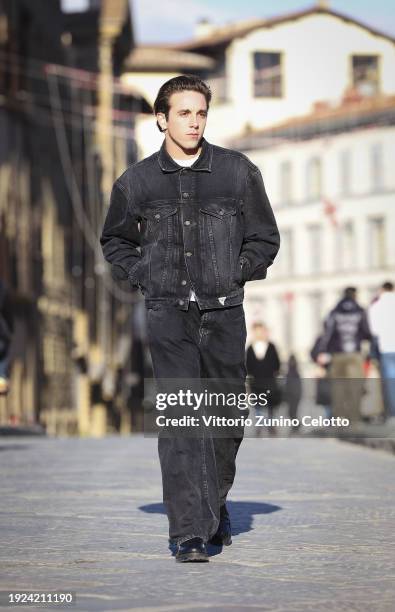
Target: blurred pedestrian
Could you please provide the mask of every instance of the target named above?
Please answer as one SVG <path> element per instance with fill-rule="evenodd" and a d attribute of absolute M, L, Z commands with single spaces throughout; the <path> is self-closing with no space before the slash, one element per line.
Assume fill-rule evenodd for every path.
<path fill-rule="evenodd" d="M 363 340 L 371 340 L 372 336 L 369 327 L 366 312 L 357 302 L 357 291 L 355 287 L 347 287 L 344 291 L 342 298 L 328 316 L 324 324 L 324 332 L 319 343 L 317 360 L 320 365 L 324 366 L 330 362 L 329 373 L 331 380 L 331 391 L 333 403 L 333 416 L 348 418 L 351 424 L 357 422 L 361 419 L 360 410 L 361 401 L 364 390 L 364 361 L 361 351 L 361 344 Z"/>
<path fill-rule="evenodd" d="M 288 361 L 287 373 L 286 373 L 284 389 L 284 399 L 288 406 L 288 414 L 290 419 L 297 419 L 299 403 L 300 403 L 302 396 L 302 383 L 299 371 L 297 359 L 296 359 L 295 355 L 291 354 Z M 292 426 L 293 431 L 298 430 L 300 424 Z"/>
<path fill-rule="evenodd" d="M 331 418 L 332 414 L 331 382 L 329 378 L 329 369 L 330 361 L 321 366 L 318 362 L 318 357 L 319 353 L 318 351 L 322 336 L 320 334 L 317 338 L 311 350 L 310 355 L 317 367 L 316 383 L 315 402 L 317 406 L 321 406 L 324 409 L 326 418 Z"/>
<path fill-rule="evenodd" d="M 11 305 L 8 291 L 3 280 L 0 278 L 0 395 L 6 395 L 9 391 L 9 379 L 10 357 L 10 348 L 13 331 L 13 318 Z"/>
<path fill-rule="evenodd" d="M 274 410 L 281 402 L 281 390 L 277 380 L 280 370 L 281 364 L 276 347 L 269 339 L 269 332 L 267 326 L 261 322 L 255 322 L 252 326 L 253 339 L 247 350 L 246 359 L 247 372 L 250 378 L 250 391 L 258 396 L 263 393 L 267 394 L 267 405 L 264 402 L 256 404 L 255 411 L 257 415 L 262 414 L 265 406 L 267 406 L 267 414 L 269 419 L 273 418 Z M 271 435 L 275 435 L 275 428 L 270 426 L 268 429 Z M 257 428 L 259 433 L 263 430 L 261 428 Z"/>
<path fill-rule="evenodd" d="M 379 298 L 372 303 L 368 310 L 368 316 L 372 334 L 376 342 L 380 372 L 382 380 L 384 401 L 387 423 L 395 424 L 395 327 L 394 323 L 395 313 L 395 294 L 393 282 L 385 282 L 381 288 Z"/>

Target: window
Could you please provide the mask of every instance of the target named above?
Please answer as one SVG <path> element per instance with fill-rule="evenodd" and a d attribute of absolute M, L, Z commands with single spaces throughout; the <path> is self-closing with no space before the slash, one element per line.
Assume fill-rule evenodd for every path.
<path fill-rule="evenodd" d="M 343 196 L 349 195 L 351 190 L 351 155 L 349 150 L 345 150 L 340 153 L 339 164 L 340 186 L 340 191 Z"/>
<path fill-rule="evenodd" d="M 322 257 L 322 229 L 320 225 L 314 224 L 307 227 L 308 237 L 308 255 L 310 259 L 311 271 L 312 274 L 316 274 L 321 271 Z"/>
<path fill-rule="evenodd" d="M 378 62 L 378 55 L 352 55 L 352 70 L 353 86 L 357 89 L 359 93 L 365 96 L 370 96 L 378 93 L 379 89 Z"/>
<path fill-rule="evenodd" d="M 313 157 L 307 162 L 306 177 L 306 191 L 307 199 L 317 199 L 321 197 L 322 187 L 322 175 L 321 160 L 317 157 Z"/>
<path fill-rule="evenodd" d="M 215 71 L 208 72 L 203 74 L 205 82 L 210 86 L 212 93 L 212 104 L 222 103 L 227 101 L 228 97 L 228 91 L 227 93 L 228 84 L 226 72 L 226 65 L 225 56 L 224 55 L 216 58 L 216 67 Z"/>
<path fill-rule="evenodd" d="M 373 268 L 378 268 L 386 266 L 386 258 L 385 219 L 382 217 L 370 218 L 368 222 L 369 223 L 368 250 L 370 257 L 370 266 Z"/>
<path fill-rule="evenodd" d="M 290 161 L 283 161 L 280 165 L 280 190 L 279 188 L 280 196 L 280 204 L 287 204 L 291 203 L 293 199 L 292 180 L 292 167 Z"/>
<path fill-rule="evenodd" d="M 278 307 L 280 315 L 282 320 L 281 325 L 283 333 L 283 342 L 285 350 L 291 353 L 293 349 L 293 342 L 294 338 L 293 333 L 293 327 L 294 315 L 293 308 L 295 296 L 292 292 L 287 292 L 277 298 Z"/>
<path fill-rule="evenodd" d="M 356 263 L 355 238 L 354 225 L 352 221 L 347 221 L 338 228 L 338 242 L 336 251 L 337 259 L 337 267 L 339 270 L 346 271 L 351 270 L 356 267 Z"/>
<path fill-rule="evenodd" d="M 250 295 L 247 299 L 247 306 L 249 314 L 252 320 L 261 320 L 265 321 L 267 318 L 267 300 L 260 295 Z"/>
<path fill-rule="evenodd" d="M 309 294 L 309 302 L 310 310 L 309 325 L 311 334 L 314 339 L 321 333 L 322 327 L 322 323 L 323 319 L 322 312 L 323 302 L 322 297 L 322 293 L 318 291 L 314 291 Z"/>
<path fill-rule="evenodd" d="M 277 52 L 255 52 L 253 56 L 254 66 L 254 97 L 281 97 L 282 95 L 281 53 Z"/>
<path fill-rule="evenodd" d="M 278 263 L 276 259 L 276 265 L 274 268 L 279 275 L 284 276 L 289 276 L 293 274 L 294 270 L 293 242 L 293 233 L 292 229 L 282 229 L 281 232 L 281 247 L 279 251 L 278 258 Z"/>
<path fill-rule="evenodd" d="M 372 191 L 380 191 L 383 187 L 383 162 L 382 147 L 381 143 L 376 143 L 371 146 L 370 153 L 371 182 L 372 187 Z"/>

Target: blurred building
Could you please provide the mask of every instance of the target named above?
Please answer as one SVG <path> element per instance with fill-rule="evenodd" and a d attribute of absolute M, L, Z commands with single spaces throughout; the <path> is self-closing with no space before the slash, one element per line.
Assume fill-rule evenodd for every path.
<path fill-rule="evenodd" d="M 260 168 L 281 229 L 282 241 L 279 255 L 266 280 L 247 284 L 245 305 L 248 322 L 262 317 L 270 326 L 284 358 L 292 351 L 305 362 L 324 316 L 336 301 L 342 288 L 351 284 L 361 288 L 360 299 L 366 306 L 382 280 L 395 277 L 395 254 L 392 236 L 395 230 L 394 183 L 390 165 L 394 150 L 395 40 L 348 15 L 329 9 L 329 2 L 317 2 L 313 7 L 267 19 L 256 19 L 219 27 L 204 20 L 199 24 L 194 38 L 181 44 L 156 47 L 156 63 L 148 49 L 135 49 L 128 60 L 128 72 L 122 78 L 131 80 L 152 100 L 163 81 L 182 72 L 199 74 L 212 86 L 213 96 L 205 135 L 211 142 L 244 151 Z M 159 147 L 162 137 L 150 117 L 137 121 L 136 131 L 141 157 L 150 154 Z M 145 71 L 142 58 L 151 56 Z"/>
<path fill-rule="evenodd" d="M 150 109 L 141 97 L 125 91 L 118 79 L 123 62 L 134 45 L 129 3 L 125 0 L 0 0 L 0 129 L 2 135 L 0 153 L 0 275 L 11 290 L 16 327 L 12 348 L 12 368 L 11 391 L 7 398 L 0 398 L 0 418 L 2 422 L 42 422 L 50 433 L 100 434 L 121 429 L 123 416 L 130 423 L 130 416 L 121 412 L 127 407 L 130 390 L 119 386 L 119 373 L 130 365 L 131 349 L 120 345 L 120 338 L 130 336 L 130 314 L 133 295 L 113 283 L 104 264 L 98 241 L 113 180 L 136 158 L 134 116 Z"/>
<path fill-rule="evenodd" d="M 374 29 L 355 18 L 329 8 L 329 2 L 317 2 L 313 7 L 265 19 L 253 19 L 219 27 L 204 20 L 198 24 L 194 38 L 181 44 L 156 46 L 156 63 L 143 72 L 141 60 L 135 66 L 128 61 L 129 73 L 135 87 L 141 87 L 151 98 L 166 79 L 183 71 L 198 74 L 212 86 L 213 98 L 206 135 L 208 139 L 224 145 L 236 135 L 241 136 L 252 131 L 272 126 L 289 118 L 308 114 L 316 102 L 323 100 L 336 104 L 351 87 L 365 96 L 381 94 L 390 95 L 395 92 L 395 54 L 394 39 Z M 154 121 L 144 120 L 137 124 L 137 137 L 144 147 L 143 155 L 152 154 L 159 139 Z M 162 69 L 162 58 L 174 57 L 174 50 L 180 54 L 178 63 Z M 146 49 L 132 51 L 138 58 L 147 53 Z M 188 58 L 188 65 L 182 65 L 182 57 Z M 190 57 L 194 53 L 198 58 L 194 64 Z M 203 66 L 209 59 L 215 66 Z"/>
<path fill-rule="evenodd" d="M 354 96 L 333 107 L 321 104 L 312 112 L 302 117 L 289 119 L 273 128 L 258 131 L 233 143 L 234 148 L 244 151 L 261 169 L 281 233 L 281 248 L 277 259 L 265 281 L 251 283 L 246 294 L 246 310 L 249 320 L 264 319 L 273 331 L 273 337 L 286 357 L 291 352 L 296 353 L 301 361 L 308 362 L 310 350 L 322 327 L 323 319 L 338 300 L 344 287 L 353 285 L 359 288 L 359 299 L 366 307 L 377 293 L 378 288 L 386 279 L 395 279 L 395 244 L 392 238 L 395 232 L 395 179 L 390 162 L 395 156 L 395 96 L 363 97 Z"/>

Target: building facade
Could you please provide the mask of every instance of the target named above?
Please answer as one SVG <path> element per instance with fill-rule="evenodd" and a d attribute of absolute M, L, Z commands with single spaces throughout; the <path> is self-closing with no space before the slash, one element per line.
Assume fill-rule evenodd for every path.
<path fill-rule="evenodd" d="M 336 106 L 347 92 L 364 96 L 390 95 L 395 92 L 395 47 L 393 38 L 373 29 L 356 18 L 318 4 L 310 8 L 265 19 L 254 19 L 221 27 L 206 22 L 199 25 L 194 39 L 175 45 L 163 45 L 157 48 L 157 56 L 173 51 L 198 56 L 200 64 L 179 65 L 164 73 L 159 68 L 154 75 L 152 70 L 145 72 L 137 67 L 131 73 L 135 87 L 145 87 L 150 72 L 150 91 L 157 90 L 166 79 L 185 70 L 201 76 L 213 87 L 213 97 L 206 134 L 208 139 L 224 146 L 233 138 L 273 126 L 291 117 L 302 116 L 310 112 L 317 101 L 326 101 Z M 149 119 L 143 118 L 137 125 L 137 138 L 142 144 L 142 157 L 151 154 L 158 145 L 158 135 Z M 213 62 L 212 66 L 204 66 L 204 58 Z M 161 66 L 162 61 L 158 59 L 157 64 Z"/>
<path fill-rule="evenodd" d="M 113 283 L 103 262 L 98 241 L 112 182 L 135 157 L 134 115 L 144 111 L 140 101 L 124 91 L 117 79 L 124 60 L 134 45 L 129 6 L 127 0 L 88 0 L 79 4 L 65 0 L 36 0 L 3 0 L 0 4 L 0 119 L 2 134 L 0 160 L 0 275 L 9 289 L 14 308 L 15 330 L 11 350 L 11 390 L 7 397 L 0 398 L 0 424 L 12 423 L 24 425 L 41 422 L 51 434 L 97 435 L 121 429 L 122 415 L 118 394 L 123 394 L 122 407 L 127 406 L 129 389 L 117 387 L 118 374 L 130 357 L 130 351 L 120 357 L 119 338 L 129 327 L 130 295 Z"/>
<path fill-rule="evenodd" d="M 246 288 L 246 309 L 248 322 L 260 317 L 266 320 L 285 359 L 293 351 L 307 367 L 310 349 L 319 330 L 324 316 L 335 303 L 342 288 L 350 284 L 360 287 L 360 301 L 366 306 L 381 282 L 394 276 L 394 245 L 390 238 L 394 230 L 394 184 L 389 163 L 394 152 L 393 125 L 395 82 L 395 40 L 353 17 L 329 8 L 327 3 L 319 2 L 313 7 L 267 19 L 254 19 L 221 27 L 205 22 L 200 23 L 193 39 L 180 44 L 161 46 L 165 55 L 175 50 L 184 54 L 197 54 L 201 65 L 194 70 L 212 86 L 213 96 L 205 135 L 209 141 L 245 152 L 260 168 L 279 223 L 282 239 L 279 255 L 265 280 L 249 283 Z M 152 117 L 144 117 L 135 125 L 140 154 L 142 158 L 158 149 L 162 140 Z M 179 64 L 172 72 L 145 72 L 137 66 L 130 72 L 136 87 L 149 81 L 151 96 L 167 78 L 188 70 Z M 205 67 L 204 57 L 214 64 Z"/>
<path fill-rule="evenodd" d="M 395 230 L 395 182 L 390 163 L 395 153 L 395 97 L 344 104 L 338 108 L 307 115 L 303 121 L 288 121 L 284 127 L 261 132 L 244 142 L 235 142 L 261 169 L 279 226 L 282 239 L 279 254 L 265 281 L 250 283 L 246 297 L 247 320 L 263 319 L 267 323 L 285 359 L 293 351 L 303 363 L 308 363 L 310 350 L 322 327 L 323 319 L 335 304 L 346 286 L 357 286 L 361 305 L 368 306 L 383 282 L 395 279 L 395 245 L 391 237 Z"/>

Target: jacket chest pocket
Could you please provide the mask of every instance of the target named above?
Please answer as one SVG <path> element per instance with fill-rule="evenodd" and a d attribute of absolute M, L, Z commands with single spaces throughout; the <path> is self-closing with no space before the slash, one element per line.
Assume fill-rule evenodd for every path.
<path fill-rule="evenodd" d="M 156 237 L 167 235 L 172 228 L 174 216 L 177 212 L 177 207 L 171 206 L 161 206 L 156 208 L 144 209 L 141 214 L 143 221 L 142 231 L 144 236 L 148 239 L 153 239 Z"/>
<path fill-rule="evenodd" d="M 227 199 L 226 203 L 216 202 L 209 202 L 205 203 L 200 206 L 200 212 L 205 215 L 209 215 L 217 218 L 223 221 L 236 214 L 236 206 L 234 202 L 230 203 Z"/>
<path fill-rule="evenodd" d="M 199 208 L 199 217 L 201 236 L 203 240 L 205 235 L 206 240 L 218 242 L 219 243 L 225 239 L 228 243 L 231 239 L 235 222 L 235 216 L 237 211 L 235 203 L 230 204 L 228 200 L 225 202 L 209 202 L 202 204 Z"/>

